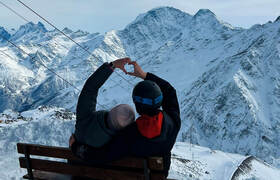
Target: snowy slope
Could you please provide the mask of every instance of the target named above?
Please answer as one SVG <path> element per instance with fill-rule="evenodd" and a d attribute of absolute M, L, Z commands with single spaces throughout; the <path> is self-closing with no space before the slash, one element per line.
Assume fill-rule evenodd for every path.
<path fill-rule="evenodd" d="M 188 119 L 184 123 L 180 139 L 184 141 L 192 139 L 192 142 L 205 146 L 211 147 L 229 152 L 238 152 L 244 154 L 253 154 L 261 158 L 271 162 L 279 158 L 279 136 L 280 128 L 279 123 L 280 117 L 279 94 L 280 90 L 279 81 L 280 69 L 279 58 L 280 54 L 278 48 L 280 40 L 279 32 L 280 23 L 262 25 L 256 26 L 245 32 L 238 39 L 234 38 L 225 45 L 225 51 L 236 49 L 238 50 L 227 57 L 220 60 L 217 64 L 207 71 L 194 82 L 191 90 L 185 91 L 184 98 L 181 106 L 183 119 Z M 243 42 L 241 45 L 235 42 Z M 254 36 L 254 40 L 250 40 Z"/>
<path fill-rule="evenodd" d="M 0 168 L 0 174 L 1 180 L 20 179 L 26 172 L 26 170 L 19 168 L 18 158 L 19 156 L 16 151 L 16 143 L 19 142 L 36 143 L 57 146 L 63 146 L 67 147 L 68 138 L 74 130 L 75 116 L 74 114 L 61 108 L 41 106 L 37 109 L 21 113 L 17 113 L 12 111 L 6 111 L 0 115 L 3 120 L 0 124 L 0 166 L 5 168 Z M 236 154 L 224 153 L 224 152 L 212 150 L 208 148 L 192 145 L 181 142 L 177 142 L 172 151 L 172 157 L 171 166 L 169 174 L 169 178 L 180 179 L 203 179 L 208 180 L 212 179 L 219 180 L 230 179 L 232 178 L 237 180 L 251 177 L 263 179 L 276 180 L 280 175 L 280 170 L 272 167 L 256 159 Z"/>
<path fill-rule="evenodd" d="M 194 16 L 170 7 L 162 7 L 153 9 L 139 16 L 122 30 L 115 30 L 102 34 L 85 32 L 81 30 L 74 32 L 66 27 L 63 31 L 91 52 L 95 57 L 91 56 L 86 52 L 55 30 L 46 30 L 42 23 L 35 24 L 31 23 L 21 26 L 18 30 L 10 34 L 8 30 L 0 27 L 0 33 L 14 42 L 34 57 L 32 59 L 0 39 L 0 112 L 9 109 L 23 111 L 36 108 L 41 105 L 52 105 L 69 109 L 74 111 L 79 92 L 41 66 L 39 61 L 47 66 L 80 89 L 87 78 L 102 62 L 112 61 L 117 58 L 128 56 L 137 61 L 147 71 L 152 72 L 168 80 L 177 90 L 181 106 L 182 127 L 178 140 L 228 152 L 246 155 L 253 155 L 275 166 L 280 168 L 280 143 L 279 139 L 280 121 L 280 43 L 280 20 L 262 25 L 256 25 L 248 29 L 237 28 L 230 25 L 217 18 L 213 12 L 205 9 L 199 10 Z M 130 83 L 124 80 L 115 73 L 100 91 L 99 102 L 109 109 L 119 103 L 132 103 L 131 99 L 132 85 L 140 80 L 123 75 Z"/>

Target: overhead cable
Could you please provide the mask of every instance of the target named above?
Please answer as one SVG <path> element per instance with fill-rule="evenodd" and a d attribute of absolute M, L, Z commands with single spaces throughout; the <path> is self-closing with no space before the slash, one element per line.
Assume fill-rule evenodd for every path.
<path fill-rule="evenodd" d="M 5 7 L 7 8 L 19 17 L 28 23 L 30 22 L 29 20 L 20 14 L 4 3 L 0 1 L 0 5 L 1 4 Z M 127 91 L 127 89 L 121 85 L 119 85 L 121 84 L 117 82 L 113 79 L 109 79 L 112 81 L 117 85 L 119 86 L 126 91 Z M 52 40 L 54 41 L 63 47 L 68 50 L 69 50 L 71 49 L 67 47 L 61 43 L 54 39 Z M 79 56 L 74 56 L 76 59 L 76 57 L 81 58 L 83 57 Z M 97 58 L 91 55 L 90 60 L 92 57 L 97 59 Z M 88 50 L 88 48 L 84 48 L 87 50 Z M 41 45 L 40 42 L 39 45 Z M 117 71 L 116 73 L 118 74 Z"/>
<path fill-rule="evenodd" d="M 1 37 L 15 47 L 22 52 L 27 55 L 31 58 L 32 61 L 33 59 L 44 67 L 51 72 L 61 79 L 65 82 L 71 86 L 79 92 L 81 91 L 81 90 L 71 83 L 62 77 L 53 70 L 49 68 L 43 63 L 42 62 L 35 59 L 36 56 L 33 56 L 33 57 L 28 53 L 14 43 L 5 37 L 0 34 L 0 38 Z M 107 109 L 108 108 L 103 105 L 99 103 L 96 103 L 103 108 Z"/>
<path fill-rule="evenodd" d="M 59 29 L 53 24 L 47 20 L 47 19 L 43 17 L 38 13 L 30 7 L 24 3 L 20 0 L 15 0 L 17 1 L 32 12 L 47 23 L 48 24 L 54 28 L 54 29 L 58 31 L 66 37 L 73 42 L 78 46 L 88 53 L 89 55 L 94 57 L 96 59 L 102 63 L 104 62 L 101 60 L 92 53 L 85 48 L 77 42 L 72 38 L 65 33 Z M 120 74 L 117 71 L 116 74 L 126 81 L 129 84 L 133 86 L 135 85 L 130 82 Z"/>

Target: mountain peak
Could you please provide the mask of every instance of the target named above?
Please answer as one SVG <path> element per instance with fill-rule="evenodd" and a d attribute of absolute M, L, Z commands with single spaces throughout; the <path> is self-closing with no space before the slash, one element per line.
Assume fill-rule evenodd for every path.
<path fill-rule="evenodd" d="M 61 31 L 67 34 L 69 34 L 73 32 L 72 30 L 66 27 Z"/>
<path fill-rule="evenodd" d="M 137 24 L 150 24 L 148 23 L 156 24 L 154 23 L 163 24 L 171 24 L 175 23 L 182 24 L 182 22 L 186 20 L 187 17 L 191 17 L 190 15 L 180 10 L 173 7 L 163 6 L 161 7 L 157 7 L 150 10 L 145 13 L 138 15 L 135 20 L 126 26 L 127 27 Z"/>
<path fill-rule="evenodd" d="M 25 31 L 26 33 L 38 30 L 45 32 L 47 31 L 47 30 L 44 25 L 40 22 L 39 22 L 36 24 L 32 23 L 34 22 L 30 22 L 24 25 L 21 25 L 18 31 Z"/>
<path fill-rule="evenodd" d="M 182 11 L 173 7 L 167 6 L 160 6 L 155 8 L 154 8 L 148 11 L 147 13 L 159 12 L 166 11 L 173 11 L 182 12 Z"/>
<path fill-rule="evenodd" d="M 36 24 L 35 24 L 32 22 L 27 22 L 29 23 L 20 26 L 20 27 L 15 33 L 12 37 L 13 39 L 17 39 L 25 35 L 26 34 L 33 32 L 39 33 L 37 32 L 43 32 L 43 33 L 47 32 L 47 30 L 44 25 L 40 22 L 39 22 Z"/>
<path fill-rule="evenodd" d="M 44 25 L 44 24 L 39 21 L 37 24 L 37 28 L 38 27 L 43 30 L 46 31 L 47 31 L 47 30 Z"/>
<path fill-rule="evenodd" d="M 217 18 L 217 17 L 211 10 L 207 9 L 200 9 L 193 17 L 194 22 L 197 24 L 202 25 L 206 25 L 213 28 L 214 27 L 226 27 L 226 29 L 236 29 L 233 26 L 228 23 L 225 22 Z"/>
<path fill-rule="evenodd" d="M 0 42 L 4 42 L 5 41 L 4 38 L 9 39 L 11 35 L 6 31 L 6 29 L 0 26 L 0 35 L 4 37 L 5 38 L 0 37 Z"/>
<path fill-rule="evenodd" d="M 195 18 L 208 17 L 206 18 L 211 17 L 217 19 L 215 14 L 211 11 L 208 9 L 201 9 L 194 15 L 194 19 Z"/>

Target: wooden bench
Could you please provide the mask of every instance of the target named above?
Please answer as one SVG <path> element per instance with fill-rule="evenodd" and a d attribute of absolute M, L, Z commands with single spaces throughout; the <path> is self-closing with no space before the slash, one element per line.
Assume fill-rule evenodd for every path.
<path fill-rule="evenodd" d="M 69 148 L 55 147 L 39 145 L 19 143 L 18 142 L 17 147 L 18 153 L 24 154 L 24 157 L 19 157 L 20 168 L 27 168 L 27 174 L 22 178 L 29 179 L 58 179 L 62 180 L 79 179 L 85 178 L 89 179 L 116 180 L 161 180 L 166 179 L 164 175 L 163 168 L 163 160 L 161 157 L 139 158 L 127 158 L 109 163 L 96 165 L 89 164 L 80 160 L 80 159 L 74 156 Z M 31 155 L 36 155 L 36 157 L 31 157 Z M 41 159 L 40 157 L 44 157 L 46 159 Z M 47 161 L 46 157 L 50 158 Z"/>

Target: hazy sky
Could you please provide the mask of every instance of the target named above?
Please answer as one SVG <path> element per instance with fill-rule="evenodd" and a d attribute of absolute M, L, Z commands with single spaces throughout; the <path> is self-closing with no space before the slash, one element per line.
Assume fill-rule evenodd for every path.
<path fill-rule="evenodd" d="M 199 9 L 209 9 L 216 14 L 218 18 L 235 26 L 247 28 L 255 24 L 260 24 L 275 20 L 280 14 L 280 0 L 21 0 L 60 28 L 68 27 L 73 30 L 81 29 L 91 32 L 98 32 L 103 33 L 114 29 L 119 30 L 123 28 L 137 17 L 140 13 L 144 13 L 153 8 L 161 6 L 171 6 L 179 9 L 192 15 L 196 13 Z M 11 28 L 17 28 L 25 22 L 2 5 L 0 3 L 0 26 L 10 29 Z M 15 0 L 0 0 L 2 2 L 11 7 L 27 19 L 36 23 L 38 22 L 39 18 L 38 18 Z"/>

